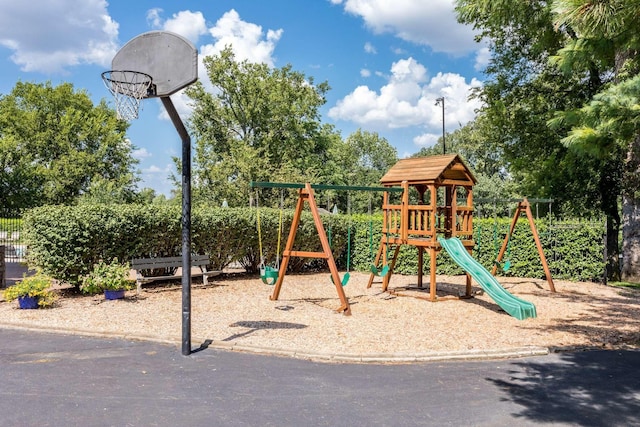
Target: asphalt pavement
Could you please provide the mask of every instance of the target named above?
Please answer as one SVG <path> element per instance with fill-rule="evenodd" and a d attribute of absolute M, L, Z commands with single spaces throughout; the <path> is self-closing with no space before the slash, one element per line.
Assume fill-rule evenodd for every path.
<path fill-rule="evenodd" d="M 226 351 L 201 345 L 189 356 L 182 356 L 178 347 L 163 344 L 7 329 L 1 329 L 0 337 L 0 426 L 354 426 L 502 426 L 555 425 L 578 426 L 640 426 L 640 350 L 589 351 L 507 360 L 397 364 L 337 364 Z"/>

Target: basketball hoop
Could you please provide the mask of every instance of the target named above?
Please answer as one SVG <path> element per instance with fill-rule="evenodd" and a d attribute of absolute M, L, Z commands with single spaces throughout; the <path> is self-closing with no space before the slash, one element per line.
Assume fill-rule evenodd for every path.
<path fill-rule="evenodd" d="M 152 77 L 145 73 L 135 71 L 121 70 L 110 70 L 102 73 L 102 78 L 106 87 L 114 97 L 118 118 L 128 121 L 138 118 L 138 114 L 141 104 L 142 99 L 153 94 L 153 90 Z"/>

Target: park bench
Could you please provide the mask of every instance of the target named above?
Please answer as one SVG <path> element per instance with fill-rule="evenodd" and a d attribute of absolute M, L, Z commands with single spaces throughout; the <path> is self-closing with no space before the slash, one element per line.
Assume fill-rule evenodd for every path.
<path fill-rule="evenodd" d="M 137 292 L 139 293 L 143 284 L 163 280 L 176 280 L 182 277 L 181 271 L 179 270 L 182 266 L 182 257 L 157 257 L 155 258 L 142 258 L 132 259 L 131 267 L 136 273 L 136 282 Z M 191 277 L 202 277 L 203 282 L 206 286 L 209 277 L 220 275 L 222 271 L 208 271 L 206 267 L 210 264 L 210 259 L 208 255 L 192 255 L 191 260 Z"/>

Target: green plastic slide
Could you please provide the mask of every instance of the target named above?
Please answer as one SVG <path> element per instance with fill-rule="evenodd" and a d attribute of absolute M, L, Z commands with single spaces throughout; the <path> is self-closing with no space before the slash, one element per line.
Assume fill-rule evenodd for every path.
<path fill-rule="evenodd" d="M 509 314 L 519 320 L 536 317 L 536 309 L 534 305 L 511 294 L 500 285 L 493 275 L 471 256 L 465 248 L 460 240 L 456 238 L 444 239 L 446 238 L 438 238 L 441 245 L 449 254 L 453 260 L 476 280 L 488 295 L 495 300 L 500 307 Z"/>

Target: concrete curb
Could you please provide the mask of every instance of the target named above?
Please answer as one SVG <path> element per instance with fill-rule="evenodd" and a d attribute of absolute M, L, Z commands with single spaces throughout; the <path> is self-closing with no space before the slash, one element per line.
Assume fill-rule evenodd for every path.
<path fill-rule="evenodd" d="M 318 362 L 333 363 L 395 364 L 404 364 L 426 362 L 487 360 L 521 358 L 526 357 L 547 355 L 551 353 L 550 349 L 545 347 L 525 347 L 487 350 L 476 350 L 445 352 L 434 352 L 417 354 L 401 353 L 393 354 L 365 353 L 364 354 L 309 352 L 299 350 L 252 346 L 219 341 L 198 337 L 192 337 L 192 342 L 201 343 L 201 348 L 213 348 L 221 350 L 294 358 Z M 153 342 L 175 346 L 178 348 L 181 344 L 179 339 L 174 339 L 149 335 L 123 334 L 108 332 L 99 332 L 77 329 L 56 329 L 39 326 L 32 326 L 0 321 L 0 327 L 27 331 L 76 335 L 103 338 Z"/>

